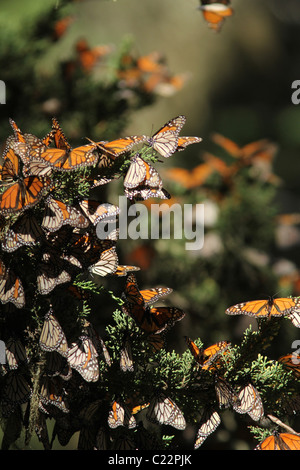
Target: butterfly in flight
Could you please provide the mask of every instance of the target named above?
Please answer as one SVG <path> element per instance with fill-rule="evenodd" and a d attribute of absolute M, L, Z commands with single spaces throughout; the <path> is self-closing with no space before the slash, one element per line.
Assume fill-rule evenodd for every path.
<path fill-rule="evenodd" d="M 229 5 L 229 1 L 225 0 L 217 2 L 209 0 L 202 0 L 202 4 L 199 8 L 202 12 L 204 18 L 210 28 L 218 33 L 220 31 L 225 19 L 225 18 L 229 17 L 233 15 L 233 9 Z"/>

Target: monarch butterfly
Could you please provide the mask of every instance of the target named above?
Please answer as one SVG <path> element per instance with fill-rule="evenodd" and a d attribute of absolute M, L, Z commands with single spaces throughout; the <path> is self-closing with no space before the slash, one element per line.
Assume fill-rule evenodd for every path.
<path fill-rule="evenodd" d="M 25 348 L 20 339 L 14 337 L 10 337 L 5 343 L 6 362 L 10 370 L 13 370 L 18 368 L 19 364 L 23 364 L 28 362 L 28 359 Z"/>
<path fill-rule="evenodd" d="M 253 420 L 257 421 L 264 415 L 264 410 L 261 398 L 258 391 L 256 389 L 252 384 L 249 384 L 243 388 L 238 394 L 239 402 L 234 408 L 237 412 L 242 414 L 247 413 Z"/>
<path fill-rule="evenodd" d="M 216 394 L 220 408 L 227 408 L 231 406 L 235 408 L 239 406 L 240 406 L 240 400 L 237 394 L 230 384 L 226 381 L 222 377 L 216 376 L 215 381 L 215 388 Z"/>
<path fill-rule="evenodd" d="M 9 302 L 13 303 L 17 308 L 23 308 L 25 304 L 25 296 L 23 286 L 20 279 L 15 274 L 10 268 L 6 268 L 1 259 L 0 261 L 0 299 L 1 303 L 5 304 Z"/>
<path fill-rule="evenodd" d="M 107 155 L 113 160 L 117 157 L 129 151 L 133 146 L 141 143 L 147 141 L 147 136 L 143 135 L 135 136 L 131 136 L 117 139 L 113 141 L 107 142 L 109 141 L 103 141 L 95 142 L 90 139 L 87 139 L 93 143 L 94 147 L 98 149 L 100 153 Z"/>
<path fill-rule="evenodd" d="M 130 429 L 132 429 L 136 427 L 136 422 L 135 418 L 130 412 L 129 408 L 125 404 L 115 401 L 112 404 L 112 408 L 109 412 L 108 417 L 108 423 L 110 428 L 114 429 L 120 426 L 125 426 L 129 428 Z"/>
<path fill-rule="evenodd" d="M 162 181 L 157 171 L 152 166 L 147 163 L 137 154 L 131 161 L 129 169 L 125 177 L 124 182 L 124 187 L 128 189 L 136 188 L 142 183 L 147 186 L 159 189 L 162 188 Z"/>
<path fill-rule="evenodd" d="M 185 150 L 186 147 L 192 144 L 199 143 L 203 140 L 202 138 L 195 136 L 189 136 L 181 137 L 181 135 L 178 139 L 177 147 L 176 151 L 181 151 Z"/>
<path fill-rule="evenodd" d="M 131 373 L 134 369 L 133 359 L 132 355 L 132 351 L 130 342 L 128 338 L 126 338 L 120 352 L 120 367 L 123 372 L 130 371 Z"/>
<path fill-rule="evenodd" d="M 19 370 L 13 370 L 8 372 L 5 376 L 4 385 L 2 389 L 2 394 L 3 400 L 10 402 L 8 403 L 19 404 L 26 403 L 30 399 L 32 392 L 31 388 L 24 376 L 17 371 Z"/>
<path fill-rule="evenodd" d="M 140 293 L 142 296 L 146 305 L 152 304 L 154 303 L 162 297 L 163 297 L 170 294 L 173 290 L 173 289 L 166 287 L 155 287 L 157 288 L 152 288 L 140 290 Z"/>
<path fill-rule="evenodd" d="M 71 276 L 66 270 L 65 265 L 63 259 L 58 256 L 54 251 L 49 250 L 49 252 L 43 253 L 41 262 L 37 265 L 37 288 L 39 293 L 43 295 L 47 295 L 57 286 L 71 281 Z"/>
<path fill-rule="evenodd" d="M 87 228 L 89 224 L 88 220 L 83 216 L 79 210 L 58 200 L 49 197 L 46 202 L 46 206 L 43 219 L 41 225 L 45 229 L 51 232 L 59 230 L 64 224 L 68 224 L 74 227 L 79 228 Z"/>
<path fill-rule="evenodd" d="M 84 214 L 90 221 L 93 225 L 97 225 L 99 221 L 100 221 L 108 217 L 113 217 L 119 214 L 120 210 L 118 206 L 108 203 L 100 203 L 94 200 L 83 200 L 79 202 L 79 205 Z"/>
<path fill-rule="evenodd" d="M 191 352 L 198 364 L 200 364 L 203 370 L 211 369 L 211 365 L 215 362 L 216 358 L 222 354 L 227 350 L 231 343 L 227 341 L 220 341 L 212 345 L 205 349 L 201 348 L 201 349 L 189 338 L 185 335 L 185 339 L 189 348 Z"/>
<path fill-rule="evenodd" d="M 151 198 L 170 199 L 171 195 L 163 188 L 151 188 L 144 185 L 142 185 L 130 190 L 126 188 L 125 187 L 124 193 L 127 198 L 131 200 L 147 200 Z"/>
<path fill-rule="evenodd" d="M 36 157 L 42 161 L 47 163 L 56 170 L 61 171 L 71 171 L 78 168 L 85 166 L 91 166 L 95 164 L 98 160 L 98 156 L 95 152 L 95 144 L 88 144 L 81 146 L 77 147 L 70 150 L 61 149 L 57 148 L 47 148 L 46 150 L 39 152 Z"/>
<path fill-rule="evenodd" d="M 110 274 L 114 274 L 117 268 L 119 262 L 115 247 L 112 247 L 112 248 L 105 250 L 101 253 L 100 259 L 95 264 L 91 265 L 88 269 L 90 273 L 95 274 L 102 277 L 106 276 Z"/>
<path fill-rule="evenodd" d="M 256 446 L 255 450 L 300 450 L 300 436 L 295 434 L 287 433 L 282 433 L 274 432 L 274 434 L 264 439 L 261 443 Z"/>
<path fill-rule="evenodd" d="M 146 305 L 143 297 L 138 288 L 135 276 L 132 273 L 128 276 L 124 293 L 125 303 L 122 307 L 125 312 L 126 313 L 133 318 L 142 330 L 147 333 L 160 333 L 164 330 L 172 327 L 174 323 L 182 319 L 186 315 L 183 311 L 174 307 L 165 307 L 151 308 Z"/>
<path fill-rule="evenodd" d="M 163 333 L 158 334 L 154 333 L 147 336 L 147 341 L 150 347 L 152 348 L 153 352 L 156 352 L 160 350 L 164 347 L 165 347 L 166 342 L 165 335 L 165 331 L 161 332 Z"/>
<path fill-rule="evenodd" d="M 148 144 L 162 156 L 166 158 L 170 157 L 177 149 L 178 143 L 178 137 L 179 133 L 186 121 L 186 116 L 180 115 L 173 119 L 172 119 L 165 124 L 151 137 L 147 139 Z"/>
<path fill-rule="evenodd" d="M 295 352 L 290 354 L 286 354 L 285 356 L 281 356 L 278 360 L 278 362 L 282 363 L 288 370 L 292 370 L 296 377 L 300 377 L 300 360 L 299 356 L 296 351 Z"/>
<path fill-rule="evenodd" d="M 62 150 L 70 151 L 71 150 L 71 146 L 68 142 L 56 118 L 52 118 L 52 130 L 54 138 L 55 147 L 59 149 L 64 149 Z"/>
<path fill-rule="evenodd" d="M 208 409 L 204 409 L 200 421 L 200 426 L 198 429 L 194 445 L 194 449 L 198 449 L 203 443 L 208 436 L 214 432 L 221 422 L 221 419 L 219 415 L 216 411 L 212 411 Z"/>
<path fill-rule="evenodd" d="M 206 163 L 202 163 L 191 170 L 188 170 L 184 168 L 180 168 L 174 167 L 169 169 L 165 172 L 165 176 L 169 179 L 174 181 L 178 183 L 182 186 L 187 189 L 195 188 L 201 185 L 206 182 L 207 178 L 213 173 L 213 169 Z"/>
<path fill-rule="evenodd" d="M 68 349 L 68 345 L 66 337 L 63 330 L 58 321 L 54 315 L 52 309 L 51 309 L 45 314 L 43 326 L 39 340 L 39 344 L 42 350 L 49 352 L 56 351 L 63 356 L 67 358 Z"/>
<path fill-rule="evenodd" d="M 98 381 L 99 377 L 99 373 L 98 354 L 94 345 L 91 339 L 87 335 L 83 335 L 79 337 L 77 342 L 72 344 L 68 351 L 67 359 L 70 366 L 74 369 L 88 382 L 94 382 Z"/>
<path fill-rule="evenodd" d="M 34 215 L 33 215 L 30 210 L 25 212 L 10 229 L 6 232 L 4 241 L 2 243 L 2 249 L 7 252 L 12 252 L 24 245 L 30 246 L 31 245 L 35 245 L 43 236 L 43 232 L 40 227 Z"/>
<path fill-rule="evenodd" d="M 45 373 L 49 376 L 53 377 L 58 376 L 65 381 L 69 381 L 72 376 L 72 370 L 65 357 L 64 357 L 58 352 L 54 350 L 54 351 L 48 353 L 46 358 Z"/>
<path fill-rule="evenodd" d="M 293 316 L 294 314 L 296 319 L 299 316 L 300 310 L 298 310 L 300 305 L 300 298 L 270 298 L 267 300 L 259 300 L 240 303 L 230 307 L 226 309 L 225 313 L 229 315 L 235 315 L 244 314 L 249 316 L 253 316 L 257 318 L 261 318 L 280 317 L 285 315 L 293 321 Z"/>
<path fill-rule="evenodd" d="M 233 12 L 233 9 L 227 5 L 227 1 L 226 4 L 219 3 L 215 3 L 205 4 L 199 7 L 202 11 L 203 16 L 209 27 L 215 31 L 219 32 L 221 28 L 226 17 L 232 16 Z"/>
<path fill-rule="evenodd" d="M 153 397 L 150 403 L 149 408 L 145 417 L 151 422 L 162 425 L 169 425 L 179 430 L 184 430 L 186 426 L 186 422 L 184 416 L 179 408 L 172 399 L 168 397 L 162 393 L 159 393 Z"/>
<path fill-rule="evenodd" d="M 66 393 L 63 385 L 59 377 L 50 377 L 44 376 L 41 380 L 41 386 L 39 394 L 40 401 L 42 405 L 51 405 L 55 406 L 60 409 L 64 413 L 68 413 L 69 411 L 68 405 L 66 401 Z"/>
<path fill-rule="evenodd" d="M 1 177 L 3 184 L 9 183 L 9 187 L 0 195 L 0 209 L 4 214 L 19 211 L 34 206 L 41 198 L 46 190 L 50 185 L 51 181 L 50 178 L 45 177 L 45 178 L 34 176 L 29 176 L 23 179 L 20 170 L 20 161 L 14 150 L 8 149 L 5 153 L 3 167 L 2 165 Z"/>
<path fill-rule="evenodd" d="M 140 268 L 136 266 L 126 265 L 118 265 L 117 269 L 116 270 L 113 274 L 117 276 L 122 277 L 127 276 L 127 275 L 129 272 L 140 271 Z"/>

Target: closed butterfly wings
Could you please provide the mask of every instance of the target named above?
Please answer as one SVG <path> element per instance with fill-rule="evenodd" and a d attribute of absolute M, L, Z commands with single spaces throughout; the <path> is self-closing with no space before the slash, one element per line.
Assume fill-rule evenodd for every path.
<path fill-rule="evenodd" d="M 184 430 L 186 426 L 186 422 L 184 416 L 178 406 L 173 400 L 162 393 L 158 393 L 160 394 L 155 395 L 151 401 L 146 415 L 147 419 L 151 422 L 162 425 L 162 424 L 171 426 L 179 430 Z"/>
<path fill-rule="evenodd" d="M 194 445 L 194 449 L 198 449 L 203 443 L 207 438 L 207 437 L 215 431 L 221 422 L 221 419 L 218 413 L 209 409 L 204 409 L 201 416 L 199 425 Z"/>
<path fill-rule="evenodd" d="M 47 352 L 51 352 L 55 351 L 62 355 L 63 357 L 67 357 L 68 345 L 66 337 L 63 330 L 58 321 L 54 315 L 52 309 L 50 309 L 45 316 L 43 325 L 40 337 L 39 342 L 41 349 Z"/>
<path fill-rule="evenodd" d="M 67 358 L 68 362 L 72 368 L 76 370 L 87 382 L 96 382 L 99 378 L 99 374 L 98 353 L 91 339 L 87 335 L 83 335 L 79 337 L 78 341 L 72 344 L 68 351 Z"/>
<path fill-rule="evenodd" d="M 127 405 L 115 400 L 112 404 L 112 408 L 109 412 L 108 417 L 108 423 L 110 428 L 114 429 L 120 426 L 124 426 L 132 429 L 136 427 L 136 422 L 135 418 L 131 413 Z"/>
<path fill-rule="evenodd" d="M 7 268 L 4 263 L 0 259 L 0 300 L 3 305 L 9 302 L 13 303 L 17 308 L 23 308 L 25 304 L 25 296 L 24 289 L 22 283 L 20 279 L 14 272 L 11 268 Z"/>

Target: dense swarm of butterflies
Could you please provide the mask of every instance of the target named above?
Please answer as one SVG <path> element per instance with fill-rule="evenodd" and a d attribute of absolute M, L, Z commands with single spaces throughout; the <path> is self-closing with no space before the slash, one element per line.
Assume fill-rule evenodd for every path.
<path fill-rule="evenodd" d="M 72 412 L 74 396 L 81 391 L 84 395 L 88 383 L 99 383 L 102 373 L 101 364 L 110 369 L 112 361 L 105 343 L 88 321 L 82 324 L 78 335 L 67 337 L 61 323 L 61 306 L 58 299 L 64 287 L 71 299 L 85 300 L 84 292 L 72 282 L 81 273 L 104 277 L 109 276 L 126 277 L 123 311 L 137 324 L 152 351 L 159 351 L 165 345 L 165 334 L 175 323 L 184 317 L 184 312 L 174 307 L 152 307 L 154 303 L 173 290 L 162 287 L 139 290 L 133 273 L 141 268 L 134 266 L 120 265 L 116 249 L 118 235 L 117 230 L 102 241 L 96 236 L 97 223 L 116 218 L 120 212 L 117 206 L 91 199 L 87 196 L 73 197 L 71 202 L 61 196 L 62 178 L 83 173 L 91 188 L 106 184 L 112 180 L 104 172 L 121 159 L 127 157 L 134 146 L 142 143 L 166 159 L 179 149 L 179 134 L 185 122 L 185 116 L 178 116 L 168 122 L 151 136 L 138 135 L 107 141 L 93 142 L 73 148 L 69 143 L 57 120 L 53 118 L 51 131 L 42 139 L 22 132 L 14 120 L 9 120 L 14 133 L 7 139 L 0 170 L 0 193 L 1 231 L 0 285 L 1 317 L 9 319 L 20 310 L 23 316 L 33 308 L 45 308 L 44 312 L 39 314 L 38 345 L 43 358 L 43 368 L 37 390 L 28 369 L 30 358 L 26 346 L 10 324 L 4 328 L 6 363 L 1 366 L 1 403 L 3 417 L 18 414 L 21 405 L 29 402 L 33 394 L 38 393 L 38 420 L 34 427 L 45 448 L 51 448 L 45 425 L 45 418 L 55 417 L 56 421 L 53 437 L 57 436 L 60 443 L 67 442 L 74 432 L 80 430 L 79 448 L 86 448 L 86 434 L 74 420 Z M 124 190 L 129 200 L 169 197 L 156 170 L 142 158 L 139 152 L 130 157 L 124 180 Z M 149 421 L 185 429 L 185 420 L 180 410 L 171 397 L 161 392 L 154 393 L 147 415 Z M 116 396 L 107 409 L 106 422 L 109 430 L 125 426 L 131 429 L 136 425 L 134 415 L 146 406 L 142 402 L 131 406 Z M 127 337 L 120 352 L 120 370 L 125 373 L 135 371 L 130 341 Z M 200 138 L 182 137 L 185 146 L 199 142 Z M 93 446 L 104 446 L 100 431 Z M 90 169 L 96 170 L 96 178 L 84 171 Z M 98 410 L 96 406 L 86 411 L 91 414 Z"/>
<path fill-rule="evenodd" d="M 156 169 L 146 159 L 141 151 L 129 152 L 139 144 L 144 144 L 164 158 L 169 158 L 174 152 L 184 150 L 188 145 L 201 142 L 201 137 L 181 137 L 180 132 L 185 122 L 185 116 L 179 116 L 169 121 L 151 136 L 138 135 L 107 141 L 93 142 L 72 148 L 55 118 L 52 123 L 52 130 L 42 139 L 22 132 L 12 119 L 13 134 L 7 140 L 0 172 L 1 192 L 0 209 L 3 220 L 1 231 L 0 285 L 1 318 L 9 323 L 1 330 L 5 341 L 6 363 L 1 365 L 0 373 L 2 416 L 22 421 L 28 429 L 32 421 L 30 404 L 32 396 L 38 408 L 32 411 L 36 417 L 33 428 L 46 449 L 51 449 L 55 438 L 64 447 L 75 433 L 79 432 L 78 449 L 142 449 L 157 448 L 153 434 L 147 429 L 146 422 L 183 431 L 187 425 L 186 419 L 168 387 L 150 390 L 148 396 L 126 396 L 119 390 L 110 395 L 106 392 L 87 400 L 89 384 L 102 384 L 106 373 L 113 371 L 116 364 L 107 346 L 90 321 L 81 319 L 75 334 L 66 335 L 60 300 L 61 290 L 64 287 L 69 300 L 85 302 L 86 294 L 74 281 L 78 274 L 105 277 L 110 276 L 125 277 L 122 296 L 122 313 L 138 329 L 150 351 L 155 354 L 164 348 L 168 331 L 185 316 L 185 312 L 176 307 L 153 305 L 173 292 L 171 288 L 163 287 L 140 289 L 134 272 L 140 270 L 138 266 L 120 265 L 116 248 L 118 237 L 117 231 L 101 241 L 96 234 L 97 223 L 119 216 L 119 208 L 112 204 L 100 202 L 85 196 L 72 198 L 72 202 L 60 197 L 61 186 L 59 176 L 72 175 L 87 169 L 96 169 L 98 175 L 92 178 L 88 172 L 86 179 L 92 188 L 106 184 L 113 179 L 113 172 L 107 173 L 122 158 L 130 157 L 124 172 L 124 191 L 129 200 L 145 200 L 155 197 L 163 199 L 169 196 Z M 202 377 L 212 377 L 211 386 L 215 393 L 210 405 L 202 409 L 193 448 L 198 449 L 207 438 L 221 424 L 220 409 L 231 408 L 239 414 L 246 414 L 257 423 L 264 415 L 264 407 L 259 391 L 251 382 L 233 387 L 224 373 L 224 363 L 230 356 L 231 344 L 223 340 L 204 349 L 186 337 L 186 341 Z M 294 326 L 300 327 L 300 300 L 294 297 L 245 302 L 229 307 L 225 312 L 230 315 L 251 315 L 259 320 L 282 316 L 290 319 Z M 43 367 L 37 385 L 30 373 L 29 365 L 34 353 L 27 349 L 20 336 L 13 328 L 14 313 L 22 312 L 22 322 L 31 308 L 39 311 L 38 327 L 34 334 Z M 134 375 L 137 370 L 130 333 L 126 333 L 123 338 L 117 361 L 118 372 L 122 377 Z M 260 448 L 296 448 L 297 438 L 275 433 L 268 441 L 260 444 Z M 285 355 L 277 361 L 299 379 L 300 372 L 291 356 Z M 46 422 L 47 418 L 55 418 L 55 423 L 51 441 L 49 437 Z M 293 405 L 289 399 L 290 412 L 300 411 L 300 400 L 296 397 Z M 29 405 L 23 418 L 20 406 Z M 9 438 L 5 437 L 2 447 L 10 446 Z M 24 330 L 31 334 L 25 324 Z"/>
<path fill-rule="evenodd" d="M 201 4 L 199 8 L 200 9 L 205 20 L 208 24 L 209 28 L 210 28 L 214 31 L 219 32 L 221 29 L 226 18 L 227 18 L 233 15 L 233 10 L 230 4 L 230 0 L 220 0 L 217 2 L 214 0 L 201 0 Z"/>

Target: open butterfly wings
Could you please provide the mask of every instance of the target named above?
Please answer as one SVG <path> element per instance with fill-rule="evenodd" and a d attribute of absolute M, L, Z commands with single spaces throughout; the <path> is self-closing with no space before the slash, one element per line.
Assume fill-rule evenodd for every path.
<path fill-rule="evenodd" d="M 273 450 L 271 451 L 278 450 L 300 450 L 300 436 L 295 434 L 289 433 L 276 433 L 276 431 L 273 435 L 266 438 L 261 443 L 256 446 L 255 450 Z"/>
<path fill-rule="evenodd" d="M 227 3 L 225 4 L 216 2 L 210 3 L 203 2 L 202 6 L 199 7 L 202 12 L 204 18 L 210 28 L 218 33 L 220 31 L 225 19 L 225 18 L 229 17 L 233 15 L 233 9 Z"/>
<path fill-rule="evenodd" d="M 242 314 L 259 318 L 265 318 L 287 316 L 285 317 L 289 318 L 296 327 L 300 327 L 300 298 L 296 297 L 290 298 L 280 298 L 265 300 L 258 300 L 240 303 L 230 307 L 226 309 L 225 313 L 229 315 L 238 315 Z"/>
<path fill-rule="evenodd" d="M 124 293 L 125 302 L 122 308 L 128 315 L 132 317 L 143 331 L 149 334 L 157 334 L 172 327 L 175 323 L 183 318 L 185 314 L 182 310 L 174 307 L 149 307 L 138 287 L 134 274 L 128 275 Z M 144 294 L 148 299 L 148 303 L 154 302 L 150 297 L 154 298 L 160 295 L 160 289 L 153 291 L 144 290 Z M 168 289 L 162 293 L 164 295 L 168 293 Z"/>

